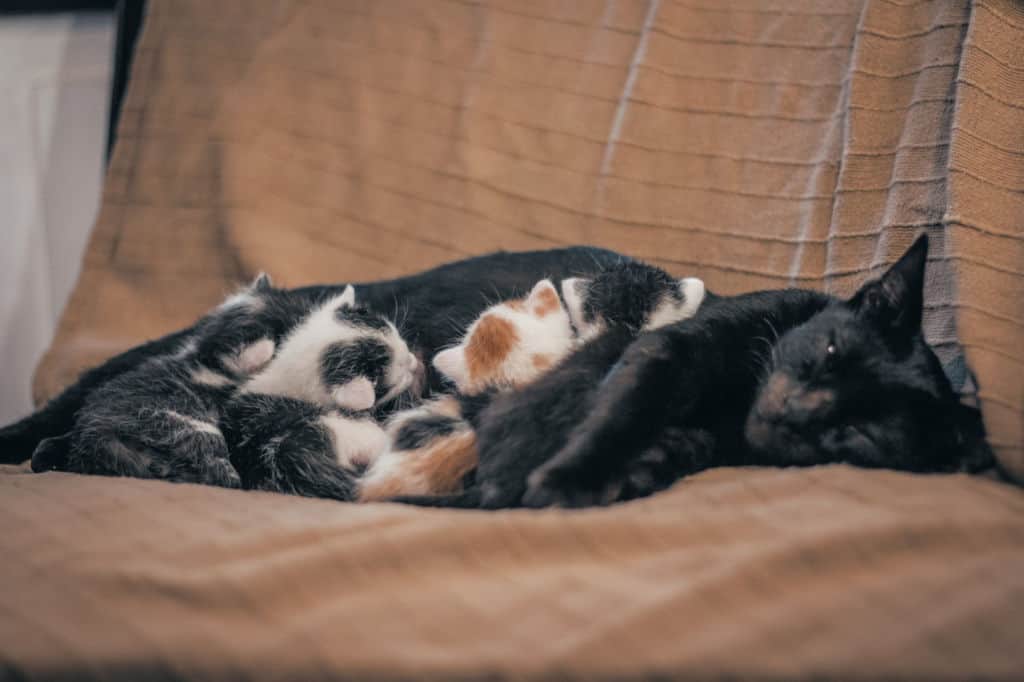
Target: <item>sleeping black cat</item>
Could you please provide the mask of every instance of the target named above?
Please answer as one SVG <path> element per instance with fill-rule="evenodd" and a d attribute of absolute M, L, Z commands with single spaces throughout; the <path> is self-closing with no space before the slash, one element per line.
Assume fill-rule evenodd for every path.
<path fill-rule="evenodd" d="M 695 317 L 642 335 L 619 354 L 624 340 L 612 333 L 598 337 L 543 378 L 523 390 L 499 396 L 478 416 L 477 439 L 480 460 L 474 488 L 447 498 L 405 500 L 421 504 L 496 508 L 514 506 L 586 506 L 643 496 L 667 487 L 683 476 L 709 467 L 727 465 L 808 465 L 835 462 L 918 471 L 978 470 L 993 464 L 978 411 L 961 404 L 920 331 L 927 241 L 923 236 L 880 279 L 867 283 L 849 301 L 803 290 L 766 291 L 733 297 L 709 297 Z"/>

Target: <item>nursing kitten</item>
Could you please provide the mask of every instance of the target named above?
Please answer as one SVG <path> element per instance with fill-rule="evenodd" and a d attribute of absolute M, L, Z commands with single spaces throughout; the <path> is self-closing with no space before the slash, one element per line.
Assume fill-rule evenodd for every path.
<path fill-rule="evenodd" d="M 586 341 L 602 333 L 612 326 L 622 326 L 634 334 L 654 329 L 691 317 L 704 300 L 706 293 L 703 281 L 696 278 L 675 279 L 662 269 L 635 261 L 627 261 L 607 268 L 590 278 L 571 278 L 561 281 L 561 291 L 573 324 L 581 341 Z"/>
<path fill-rule="evenodd" d="M 478 439 L 481 462 L 516 463 L 522 450 L 544 453 L 527 480 L 500 479 L 482 497 L 482 504 L 587 506 L 650 494 L 697 470 L 724 465 L 810 465 L 834 462 L 917 471 L 976 470 L 993 465 L 978 411 L 961 404 L 921 332 L 927 239 L 924 235 L 880 279 L 869 281 L 849 300 L 801 290 L 768 291 L 709 301 L 694 318 L 639 336 L 597 385 L 580 395 L 551 376 L 552 404 L 575 400 L 585 407 L 566 419 L 550 418 L 538 429 L 535 407 L 524 394 L 501 396 L 481 416 Z M 501 438 L 510 433 L 528 433 L 512 442 Z"/>
<path fill-rule="evenodd" d="M 428 358 L 449 345 L 489 304 L 488 300 L 511 298 L 546 276 L 559 279 L 592 274 L 609 265 L 627 260 L 625 256 L 604 249 L 577 246 L 559 249 L 514 253 L 498 252 L 446 264 L 421 273 L 392 280 L 355 284 L 355 290 L 360 303 L 371 311 L 393 315 L 401 320 L 402 334 L 419 357 Z M 27 459 L 44 439 L 66 442 L 77 413 L 91 393 L 107 382 L 135 369 L 153 358 L 171 356 L 198 333 L 200 323 L 130 349 L 85 372 L 63 392 L 31 415 L 0 429 L 0 463 L 17 463 Z M 343 287 L 330 285 L 302 287 L 291 292 L 312 303 L 341 293 Z M 442 388 L 441 376 L 428 365 L 416 398 Z M 377 408 L 383 412 L 395 409 L 400 403 L 393 401 Z"/>
<path fill-rule="evenodd" d="M 355 491 L 354 477 L 387 449 L 388 437 L 369 411 L 376 405 L 389 401 L 411 387 L 420 373 L 420 365 L 390 321 L 363 309 L 335 305 L 333 298 L 310 314 L 280 345 L 276 354 L 264 370 L 240 386 L 223 410 L 223 435 L 233 464 L 246 488 L 350 501 Z"/>
<path fill-rule="evenodd" d="M 459 396 L 444 396 L 393 416 L 386 425 L 391 447 L 379 457 L 360 480 L 360 501 L 372 501 L 403 495 L 452 493 L 462 488 L 463 480 L 476 466 L 475 438 L 471 422 L 477 407 L 489 400 L 489 393 L 524 385 L 568 355 L 577 343 L 569 317 L 551 280 L 542 280 L 536 284 L 525 298 L 501 302 L 487 309 L 469 328 L 459 343 L 438 353 L 433 359 L 433 366 L 454 385 Z"/>
<path fill-rule="evenodd" d="M 439 354 L 434 361 L 435 366 L 453 379 L 463 395 L 491 386 L 524 390 L 533 398 L 534 418 L 540 423 L 578 409 L 579 405 L 550 402 L 543 370 L 559 365 L 560 385 L 575 384 L 581 394 L 596 384 L 630 341 L 642 330 L 692 316 L 703 302 L 706 293 L 703 281 L 693 278 L 677 280 L 659 268 L 638 262 L 626 261 L 606 268 L 589 279 L 565 279 L 562 284 L 568 318 L 547 322 L 556 326 L 558 334 L 536 325 L 532 330 L 522 322 L 508 328 L 489 321 L 486 314 L 471 328 L 466 342 Z M 468 424 L 463 423 L 457 428 L 449 418 L 437 421 L 440 427 L 451 430 L 458 447 L 468 450 L 472 444 L 474 463 L 476 437 Z M 492 474 L 490 464 L 482 463 L 483 469 L 475 474 L 476 483 L 460 497 L 463 505 L 474 506 L 482 486 L 486 488 Z M 558 351 L 545 358 L 551 362 L 526 362 L 536 354 L 536 338 L 552 338 Z M 435 495 L 460 490 L 461 480 L 449 491 L 424 485 L 415 490 L 403 489 L 402 496 Z M 546 295 L 543 309 L 553 309 L 558 300 L 553 291 L 542 290 Z M 491 393 L 482 400 L 475 400 L 473 418 L 491 402 Z M 492 328 L 498 331 L 493 342 L 488 334 L 478 341 L 473 333 Z M 432 504 L 440 499 L 405 497 L 402 501 Z M 507 464 L 505 472 L 532 461 L 525 453 L 520 462 Z M 467 370 L 484 363 L 486 358 L 488 371 L 481 374 Z M 516 476 L 523 481 L 533 466 L 528 466 Z M 573 332 L 565 330 L 566 322 L 572 322 Z M 431 472 L 430 466 L 419 464 L 424 471 Z M 564 373 L 561 368 L 566 366 L 576 369 Z M 400 462 L 391 470 L 402 472 Z M 581 340 L 590 340 L 578 351 Z M 492 352 L 498 346 L 504 353 Z M 443 504 L 454 503 L 449 497 Z M 490 424 L 501 424 L 495 418 Z"/>
<path fill-rule="evenodd" d="M 387 399 L 410 386 L 417 364 L 389 321 L 354 307 L 354 288 L 317 302 L 271 287 L 267 278 L 260 278 L 251 288 L 229 299 L 197 325 L 199 331 L 173 355 L 155 358 L 97 388 L 79 412 L 62 461 L 49 440 L 33 456 L 33 469 L 56 468 L 74 472 L 154 478 L 240 488 L 251 477 L 238 470 L 224 434 L 225 406 L 236 392 L 243 396 L 260 396 L 263 401 L 286 397 L 309 404 L 303 416 L 327 406 L 353 411 L 368 410 L 379 399 Z M 350 440 L 339 437 L 333 451 L 341 451 L 365 440 L 363 424 L 354 424 Z M 323 414 L 329 426 L 339 432 L 345 422 Z"/>

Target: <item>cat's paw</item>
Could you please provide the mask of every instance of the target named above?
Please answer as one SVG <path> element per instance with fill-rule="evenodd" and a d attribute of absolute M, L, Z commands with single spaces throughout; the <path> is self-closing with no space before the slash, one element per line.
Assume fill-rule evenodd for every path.
<path fill-rule="evenodd" d="M 240 374 L 246 376 L 251 376 L 258 373 L 266 367 L 272 359 L 276 349 L 276 345 L 272 339 L 263 338 L 242 348 L 233 358 L 228 359 L 225 363 L 234 369 Z"/>
<path fill-rule="evenodd" d="M 217 457 L 209 462 L 203 474 L 203 480 L 199 481 L 205 484 L 228 488 L 237 489 L 242 487 L 241 478 L 238 472 L 232 464 L 226 459 Z"/>
<path fill-rule="evenodd" d="M 343 409 L 359 412 L 371 409 L 375 405 L 376 397 L 373 383 L 367 377 L 358 377 L 340 386 L 333 391 L 332 398 L 336 406 Z"/>
<path fill-rule="evenodd" d="M 581 508 L 607 505 L 620 498 L 625 480 L 619 477 L 599 482 L 581 475 L 574 467 L 561 466 L 549 463 L 538 468 L 527 478 L 527 487 L 522 500 L 523 506 L 533 508 L 555 507 L 570 508 Z"/>

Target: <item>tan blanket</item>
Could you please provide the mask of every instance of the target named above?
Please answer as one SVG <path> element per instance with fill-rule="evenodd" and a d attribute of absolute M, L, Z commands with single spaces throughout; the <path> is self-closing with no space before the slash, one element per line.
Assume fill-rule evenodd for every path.
<path fill-rule="evenodd" d="M 605 510 L 488 513 L 420 510 L 391 505 L 360 506 L 156 482 L 0 470 L 0 512 L 5 520 L 0 572 L 0 678 L 37 679 L 74 670 L 79 679 L 246 680 L 673 679 L 1019 679 L 1024 666 L 1024 496 L 1012 487 L 960 475 L 928 477 L 834 466 L 807 470 L 720 470 L 703 473 L 654 498 Z"/>
<path fill-rule="evenodd" d="M 943 1 L 899 0 L 449 0 L 247 1 L 151 0 L 99 217 L 79 283 L 35 383 L 39 399 L 52 394 L 84 367 L 142 340 L 187 324 L 238 282 L 265 268 L 287 285 L 390 277 L 481 251 L 586 243 L 609 246 L 704 280 L 721 294 L 792 284 L 844 293 L 894 259 L 921 229 L 932 235 L 925 331 L 969 399 L 978 395 L 993 442 L 1006 467 L 1024 475 L 1024 9 L 1014 0 Z M 1024 668 L 1024 503 L 1018 489 L 960 476 L 929 477 L 831 467 L 807 470 L 720 470 L 702 474 L 652 499 L 603 511 L 481 514 L 348 505 L 159 483 L 56 475 L 0 474 L 0 677 L 298 679 L 625 678 L 900 679 L 1015 678 Z"/>

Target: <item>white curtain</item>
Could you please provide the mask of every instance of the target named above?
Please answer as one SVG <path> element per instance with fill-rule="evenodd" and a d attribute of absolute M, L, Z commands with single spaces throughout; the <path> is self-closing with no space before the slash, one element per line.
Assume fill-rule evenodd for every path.
<path fill-rule="evenodd" d="M 103 174 L 109 92 L 112 70 L 114 23 L 111 13 L 80 13 L 43 16 L 0 17 L 0 331 L 0 425 L 31 411 L 30 384 L 32 372 L 53 335 L 58 317 L 77 278 L 83 251 L 97 211 Z"/>

